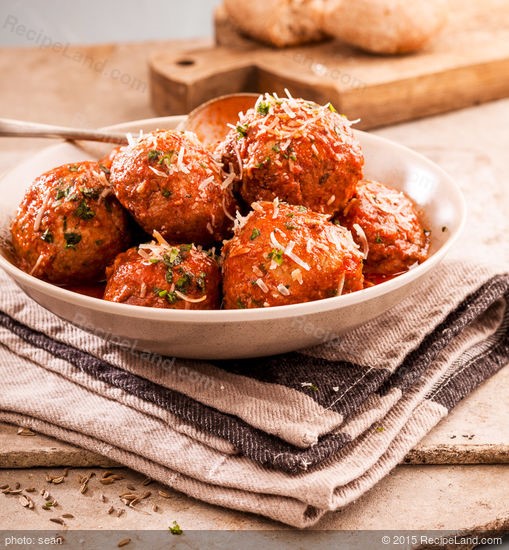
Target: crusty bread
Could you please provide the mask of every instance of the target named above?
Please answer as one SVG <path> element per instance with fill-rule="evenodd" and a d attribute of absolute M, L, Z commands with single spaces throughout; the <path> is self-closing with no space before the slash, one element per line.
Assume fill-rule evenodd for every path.
<path fill-rule="evenodd" d="M 317 27 L 317 18 L 310 15 L 317 11 L 321 11 L 323 0 L 225 0 L 224 5 L 229 18 L 241 32 L 255 39 L 277 47 L 283 47 L 303 44 L 320 40 L 324 38 L 324 33 Z"/>
<path fill-rule="evenodd" d="M 427 44 L 441 29 L 446 20 L 447 11 L 446 0 L 324 0 L 320 10 L 314 11 L 318 19 L 317 26 L 331 35 L 347 43 L 368 51 L 378 53 L 393 54 L 417 51 Z"/>

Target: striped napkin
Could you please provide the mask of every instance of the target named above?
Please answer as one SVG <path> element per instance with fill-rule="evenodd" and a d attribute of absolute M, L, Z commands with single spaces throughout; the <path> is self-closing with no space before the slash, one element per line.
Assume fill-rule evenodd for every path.
<path fill-rule="evenodd" d="M 0 420 L 27 427 L 109 457 L 189 495 L 211 503 L 260 514 L 299 528 L 313 525 L 328 511 L 337 510 L 358 498 L 392 470 L 419 441 L 463 398 L 509 360 L 509 274 L 502 268 L 453 259 L 443 263 L 414 294 L 378 318 L 338 338 L 311 349 L 269 358 L 217 362 L 181 360 L 120 347 L 110 337 L 81 329 L 54 316 L 26 297 L 7 276 L 0 272 Z"/>

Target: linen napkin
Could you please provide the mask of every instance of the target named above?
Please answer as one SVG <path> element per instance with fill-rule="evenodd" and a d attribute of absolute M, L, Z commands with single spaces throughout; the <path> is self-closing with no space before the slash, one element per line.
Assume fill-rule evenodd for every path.
<path fill-rule="evenodd" d="M 4 275 L 0 273 L 0 419 L 22 425 L 100 453 L 199 499 L 237 509 L 258 513 L 297 527 L 313 526 L 327 510 L 337 510 L 355 500 L 389 472 L 422 437 L 464 397 L 507 362 L 509 355 L 509 277 L 503 268 L 452 259 L 443 263 L 415 294 L 370 323 L 312 349 L 270 358 L 212 363 L 172 359 L 120 347 L 111 336 L 87 332 L 61 320 L 32 302 Z"/>

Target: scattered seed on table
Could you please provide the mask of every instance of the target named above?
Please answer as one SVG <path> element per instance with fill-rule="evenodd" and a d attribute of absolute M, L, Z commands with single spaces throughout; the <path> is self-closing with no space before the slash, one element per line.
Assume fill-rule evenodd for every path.
<path fill-rule="evenodd" d="M 22 506 L 28 508 L 28 509 L 32 509 L 34 508 L 34 504 L 33 500 L 29 497 L 25 495 L 21 495 L 19 498 L 19 501 Z"/>
<path fill-rule="evenodd" d="M 64 482 L 64 476 L 60 476 L 52 479 L 51 482 L 54 484 L 59 484 L 63 482 Z"/>
<path fill-rule="evenodd" d="M 19 428 L 17 432 L 17 435 L 24 436 L 34 436 L 37 434 L 28 428 Z"/>
<path fill-rule="evenodd" d="M 171 498 L 171 495 L 165 491 L 159 490 L 158 492 L 159 496 L 163 497 L 164 498 Z"/>
<path fill-rule="evenodd" d="M 25 488 L 25 492 L 29 493 L 33 493 L 37 490 L 33 487 L 28 487 L 30 488 Z"/>
<path fill-rule="evenodd" d="M 109 508 L 107 513 L 110 515 L 111 514 L 115 511 L 115 508 L 113 506 L 109 506 L 111 507 Z"/>
<path fill-rule="evenodd" d="M 65 521 L 62 518 L 58 517 L 56 518 L 48 518 L 53 522 L 61 525 L 65 525 Z"/>
<path fill-rule="evenodd" d="M 127 545 L 131 542 L 131 540 L 130 538 L 126 538 L 121 540 L 120 540 L 117 545 L 118 548 L 123 547 Z"/>
<path fill-rule="evenodd" d="M 130 484 L 126 486 L 126 488 L 132 491 L 134 491 L 137 489 L 132 485 Z"/>
<path fill-rule="evenodd" d="M 125 512 L 125 509 L 119 509 L 117 513 L 117 517 L 118 517 L 122 516 Z"/>
<path fill-rule="evenodd" d="M 99 480 L 101 484 L 105 485 L 109 485 L 114 483 L 114 479 L 113 479 L 110 477 L 106 478 L 103 478 Z"/>
<path fill-rule="evenodd" d="M 74 519 L 74 516 L 73 515 L 69 513 L 66 513 L 61 515 L 63 516 L 61 517 L 69 519 Z"/>
<path fill-rule="evenodd" d="M 142 483 L 143 486 L 146 486 L 153 482 L 154 481 L 150 478 L 148 477 L 144 479 Z"/>

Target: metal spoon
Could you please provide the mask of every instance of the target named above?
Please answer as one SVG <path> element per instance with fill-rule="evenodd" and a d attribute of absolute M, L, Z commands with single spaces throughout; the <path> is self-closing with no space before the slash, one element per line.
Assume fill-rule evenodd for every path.
<path fill-rule="evenodd" d="M 227 123 L 235 123 L 240 111 L 245 111 L 255 104 L 258 94 L 250 93 L 240 93 L 217 97 L 200 105 L 191 112 L 182 124 L 180 128 L 196 133 L 205 146 L 212 147 L 224 138 L 229 130 Z M 34 137 L 61 138 L 82 141 L 92 141 L 124 145 L 128 142 L 125 134 L 106 132 L 102 131 L 73 128 L 0 118 L 0 137 Z"/>
<path fill-rule="evenodd" d="M 73 140 L 95 141 L 107 143 L 113 143 L 122 145 L 126 145 L 128 142 L 125 134 L 105 132 L 101 131 L 72 128 L 67 127 L 43 124 L 16 120 L 0 118 L 0 136 L 7 137 L 32 137 L 63 138 Z"/>

